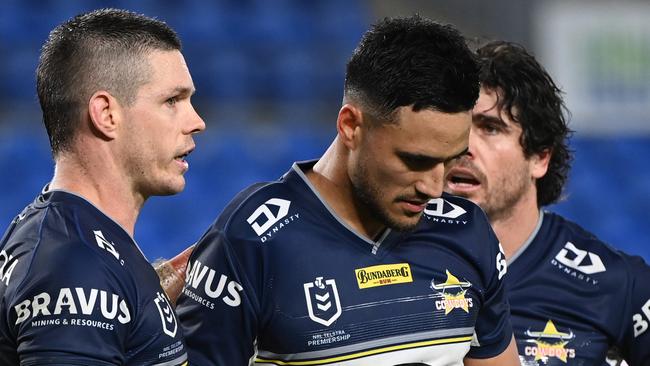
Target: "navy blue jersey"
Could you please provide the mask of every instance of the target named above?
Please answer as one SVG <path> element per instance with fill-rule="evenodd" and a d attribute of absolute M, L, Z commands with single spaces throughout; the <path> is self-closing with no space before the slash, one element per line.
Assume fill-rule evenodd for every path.
<path fill-rule="evenodd" d="M 180 327 L 168 300 L 160 286 L 158 277 L 133 240 L 124 229 L 83 198 L 63 191 L 51 191 L 41 195 L 14 220 L 0 243 L 0 365 L 70 364 L 83 365 L 186 365 L 187 356 Z"/>
<path fill-rule="evenodd" d="M 501 280 L 506 270 L 504 257 L 483 212 L 469 201 L 446 195 L 430 202 L 417 228 L 409 233 L 387 230 L 377 242 L 366 239 L 344 223 L 320 197 L 303 173 L 314 163 L 297 164 L 279 181 L 251 186 L 236 197 L 199 241 L 189 261 L 185 287 L 176 307 L 185 333 L 191 365 L 216 365 L 243 366 L 252 358 L 254 365 L 394 365 L 407 363 L 461 365 L 463 357 L 486 358 L 498 355 L 508 346 L 512 336 L 508 307 Z"/>
<path fill-rule="evenodd" d="M 603 243 L 594 236 L 577 225 L 555 214 L 547 212 L 541 216 L 537 229 L 526 244 L 509 261 L 509 271 L 506 281 L 512 312 L 512 319 L 522 365 L 603 365 L 608 348 L 616 346 L 631 365 L 650 365 L 650 284 L 650 267 L 640 258 L 627 255 Z"/>

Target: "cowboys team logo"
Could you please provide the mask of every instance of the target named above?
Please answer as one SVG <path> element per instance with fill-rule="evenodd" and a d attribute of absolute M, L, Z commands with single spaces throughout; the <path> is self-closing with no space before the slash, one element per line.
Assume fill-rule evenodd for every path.
<path fill-rule="evenodd" d="M 575 336 L 572 331 L 566 332 L 559 331 L 551 320 L 548 321 L 542 331 L 535 331 L 527 330 L 526 335 L 532 339 L 527 339 L 526 342 L 534 344 L 534 346 L 525 346 L 524 353 L 526 357 L 534 357 L 534 361 L 542 361 L 544 365 L 549 364 L 550 358 L 556 358 L 567 364 L 568 358 L 575 358 L 575 349 L 565 347 Z"/>
<path fill-rule="evenodd" d="M 457 308 L 469 313 L 469 308 L 473 307 L 472 298 L 468 298 L 465 296 L 468 288 L 472 286 L 469 281 L 461 281 L 448 270 L 446 270 L 446 278 L 445 282 L 435 284 L 435 279 L 432 279 L 431 284 L 431 288 L 438 293 L 442 300 L 436 300 L 435 305 L 437 310 L 445 310 L 445 315 L 449 314 L 452 310 Z"/>
<path fill-rule="evenodd" d="M 317 277 L 314 282 L 309 282 L 304 284 L 304 291 L 308 310 L 308 314 L 311 320 L 329 327 L 341 315 L 342 311 L 336 284 L 334 279 L 330 279 L 323 281 L 323 277 Z"/>
<path fill-rule="evenodd" d="M 177 322 L 174 313 L 173 309 L 165 296 L 159 292 L 157 292 L 157 295 L 154 301 L 158 309 L 161 319 L 164 333 L 168 335 L 173 338 L 176 334 L 177 328 Z"/>

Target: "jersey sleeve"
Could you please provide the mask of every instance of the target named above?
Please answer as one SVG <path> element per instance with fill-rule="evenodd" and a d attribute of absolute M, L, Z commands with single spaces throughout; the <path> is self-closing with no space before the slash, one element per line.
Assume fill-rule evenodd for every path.
<path fill-rule="evenodd" d="M 260 286 L 258 278 L 262 269 L 255 252 L 255 246 L 248 243 L 237 242 L 235 247 L 222 231 L 213 227 L 200 239 L 188 262 L 185 285 L 177 304 L 177 312 L 184 330 L 190 363 L 198 366 L 219 365 L 244 366 L 249 364 L 249 359 L 254 355 L 254 343 L 259 323 L 260 296 L 257 290 Z"/>
<path fill-rule="evenodd" d="M 485 252 L 487 265 L 485 269 L 487 277 L 485 292 L 482 303 L 475 326 L 475 334 L 467 357 L 481 359 L 494 357 L 502 353 L 510 343 L 513 334 L 510 318 L 510 311 L 503 279 L 506 274 L 507 266 L 503 250 L 492 230 L 488 224 L 485 237 L 490 250 Z"/>
<path fill-rule="evenodd" d="M 31 263 L 19 263 L 29 267 L 13 295 L 8 301 L 7 321 L 16 343 L 17 351 L 21 364 L 42 364 L 111 365 L 122 364 L 126 361 L 125 344 L 134 314 L 132 300 L 128 296 L 127 284 L 116 275 L 117 271 L 99 258 L 93 251 L 86 248 L 83 243 L 63 246 L 75 251 L 62 250 L 43 256 L 36 256 Z"/>
<path fill-rule="evenodd" d="M 628 293 L 624 295 L 630 302 L 629 314 L 625 314 L 623 336 L 618 346 L 624 359 L 632 366 L 641 365 L 650 365 L 650 287 L 647 282 L 650 277 L 650 267 L 641 257 L 624 255 L 627 259 L 626 265 L 630 278 L 630 285 L 628 288 Z M 621 298 L 620 301 L 625 301 L 625 298 Z"/>

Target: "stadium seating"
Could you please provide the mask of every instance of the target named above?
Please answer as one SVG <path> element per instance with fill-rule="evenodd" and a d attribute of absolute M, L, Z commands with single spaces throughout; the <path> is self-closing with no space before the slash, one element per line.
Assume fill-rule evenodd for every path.
<path fill-rule="evenodd" d="M 51 177 L 53 168 L 46 137 L 34 115 L 38 115 L 34 84 L 34 74 L 40 46 L 53 26 L 81 11 L 107 6 L 127 8 L 164 19 L 178 31 L 184 43 L 184 52 L 198 90 L 194 99 L 197 109 L 206 111 L 208 131 L 197 138 L 198 149 L 191 157 L 186 190 L 177 196 L 151 199 L 145 206 L 136 230 L 136 239 L 150 259 L 170 255 L 196 240 L 236 192 L 255 181 L 276 179 L 288 169 L 292 161 L 317 157 L 327 147 L 335 131 L 333 125 L 341 95 L 345 63 L 370 20 L 366 2 L 359 0 L 306 1 L 302 0 L 188 0 L 183 2 L 71 0 L 3 0 L 0 4 L 0 160 L 0 225 L 6 225 L 35 195 Z M 552 207 L 583 225 L 614 245 L 650 259 L 650 163 L 650 137 L 578 137 L 572 142 L 577 154 L 567 192 L 568 200 Z M 21 114 L 21 107 L 30 110 Z"/>

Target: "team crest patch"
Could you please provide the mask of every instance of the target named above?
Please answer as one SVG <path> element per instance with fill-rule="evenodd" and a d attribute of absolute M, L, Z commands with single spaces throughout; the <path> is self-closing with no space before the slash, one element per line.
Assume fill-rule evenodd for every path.
<path fill-rule="evenodd" d="M 176 334 L 177 330 L 177 321 L 172 307 L 165 296 L 159 292 L 157 292 L 157 295 L 154 301 L 158 309 L 161 319 L 164 333 L 173 338 Z"/>
<path fill-rule="evenodd" d="M 356 278 L 360 289 L 403 283 L 408 283 L 413 281 L 409 264 L 407 263 L 399 263 L 393 264 L 379 265 L 357 269 L 355 271 Z"/>
<path fill-rule="evenodd" d="M 448 270 L 446 270 L 446 279 L 444 282 L 436 283 L 434 278 L 431 282 L 431 288 L 438 293 L 441 299 L 435 301 L 436 310 L 444 310 L 446 315 L 455 309 L 461 309 L 467 313 L 469 313 L 469 308 L 473 307 L 472 298 L 467 298 L 466 295 L 467 290 L 472 284 L 468 281 L 461 281 Z"/>
<path fill-rule="evenodd" d="M 569 333 L 559 331 L 551 320 L 548 320 L 542 331 L 532 331 L 528 329 L 525 334 L 532 339 L 526 339 L 526 342 L 534 344 L 534 346 L 526 346 L 524 352 L 526 357 L 534 357 L 534 361 L 541 361 L 545 364 L 548 364 L 550 358 L 556 358 L 565 363 L 571 358 L 575 358 L 575 349 L 565 347 L 575 336 L 571 330 Z"/>
<path fill-rule="evenodd" d="M 330 326 L 341 315 L 342 311 L 336 283 L 334 279 L 330 279 L 323 281 L 323 277 L 316 277 L 315 281 L 304 283 L 304 292 L 309 316 L 311 320 L 326 326 Z"/>

